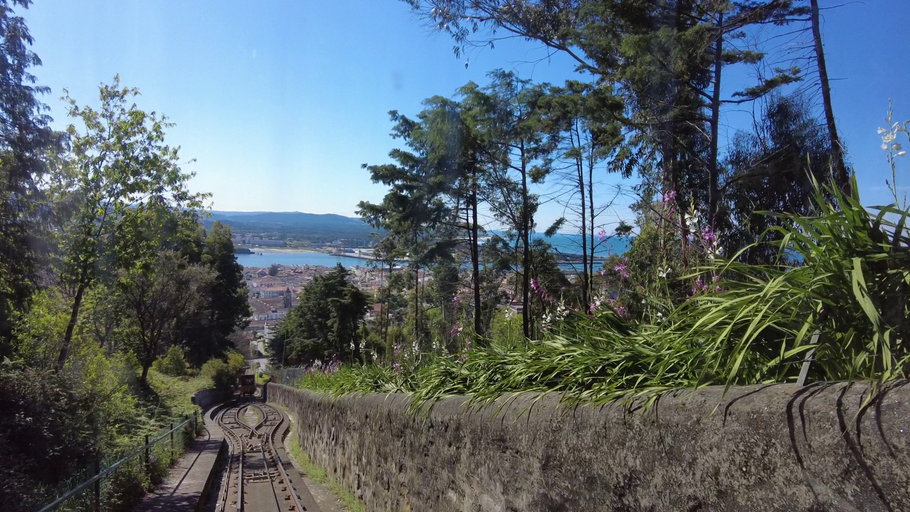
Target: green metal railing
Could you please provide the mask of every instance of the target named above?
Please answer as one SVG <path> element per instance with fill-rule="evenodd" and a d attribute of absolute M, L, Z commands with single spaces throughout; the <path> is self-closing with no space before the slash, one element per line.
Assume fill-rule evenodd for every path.
<path fill-rule="evenodd" d="M 130 473 L 133 478 L 133 498 L 141 497 L 143 483 L 151 480 L 156 466 L 164 462 L 174 461 L 184 450 L 189 441 L 196 437 L 200 423 L 198 412 L 174 421 L 153 437 L 146 434 L 143 445 L 126 452 L 112 454 L 103 460 L 96 461 L 93 467 L 87 468 L 70 481 L 82 481 L 63 493 L 51 503 L 42 508 L 39 512 L 61 511 L 74 512 L 117 512 L 131 508 L 129 489 L 117 489 L 112 480 L 125 473 Z M 126 477 L 117 482 L 125 487 L 129 487 Z"/>

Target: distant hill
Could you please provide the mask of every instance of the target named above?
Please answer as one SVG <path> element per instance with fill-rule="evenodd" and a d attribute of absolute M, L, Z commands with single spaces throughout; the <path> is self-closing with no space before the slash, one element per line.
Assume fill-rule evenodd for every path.
<path fill-rule="evenodd" d="M 351 245 L 368 245 L 373 229 L 361 219 L 332 214 L 314 214 L 298 212 L 246 212 L 212 211 L 212 216 L 205 220 L 205 225 L 208 229 L 215 221 L 221 221 L 224 225 L 229 225 L 235 234 L 258 235 L 268 238 L 303 241 L 314 243 L 327 243 L 342 240 Z"/>

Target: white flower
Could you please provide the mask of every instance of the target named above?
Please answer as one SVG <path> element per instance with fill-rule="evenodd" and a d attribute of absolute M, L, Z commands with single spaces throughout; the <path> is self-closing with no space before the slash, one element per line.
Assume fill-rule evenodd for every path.
<path fill-rule="evenodd" d="M 881 146 L 882 149 L 884 150 L 888 150 L 888 145 L 883 143 Z"/>
<path fill-rule="evenodd" d="M 881 134 L 887 131 L 886 129 L 879 127 L 877 131 L 878 134 Z"/>
<path fill-rule="evenodd" d="M 896 156 L 900 157 L 905 156 L 906 152 L 907 151 L 901 151 L 897 153 Z"/>
<path fill-rule="evenodd" d="M 662 278 L 666 278 L 669 273 L 670 275 L 671 271 L 670 267 L 662 268 L 661 266 L 658 270 L 658 276 Z"/>
<path fill-rule="evenodd" d="M 893 141 L 895 139 L 896 135 L 895 133 L 888 133 L 888 134 L 882 137 L 883 142 L 885 143 L 889 143 Z"/>
<path fill-rule="evenodd" d="M 902 147 L 900 143 L 895 143 L 892 145 L 892 149 L 896 151 L 900 151 L 902 148 Z"/>

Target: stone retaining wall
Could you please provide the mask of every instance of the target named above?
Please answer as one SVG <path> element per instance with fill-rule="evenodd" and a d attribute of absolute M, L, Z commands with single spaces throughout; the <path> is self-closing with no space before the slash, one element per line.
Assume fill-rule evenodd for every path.
<path fill-rule="evenodd" d="M 570 408 L 558 405 L 558 395 L 521 395 L 483 407 L 469 407 L 464 398 L 450 398 L 437 403 L 427 416 L 410 415 L 407 398 L 401 395 L 348 396 L 336 400 L 310 392 L 269 383 L 268 400 L 290 408 L 298 420 L 296 434 L 305 452 L 319 466 L 365 502 L 369 511 L 705 511 L 712 510 L 761 511 L 910 510 L 910 386 L 896 385 L 860 415 L 856 415 L 867 387 L 825 383 L 801 388 L 785 385 L 733 388 L 724 397 L 722 389 L 712 388 L 663 397 L 651 409 L 630 412 L 618 405 Z"/>
<path fill-rule="evenodd" d="M 200 407 L 204 412 L 210 407 L 226 400 L 225 393 L 214 389 L 207 389 L 196 392 L 191 399 L 192 403 Z"/>

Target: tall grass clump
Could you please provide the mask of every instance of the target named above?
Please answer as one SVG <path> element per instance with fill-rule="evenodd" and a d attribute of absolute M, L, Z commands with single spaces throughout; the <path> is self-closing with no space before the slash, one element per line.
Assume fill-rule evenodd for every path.
<path fill-rule="evenodd" d="M 876 387 L 894 378 L 906 376 L 908 368 L 908 301 L 910 297 L 910 244 L 906 223 L 908 212 L 894 205 L 865 209 L 860 203 L 855 181 L 850 196 L 833 186 L 815 187 L 816 216 L 777 215 L 785 222 L 776 229 L 782 236 L 778 244 L 780 264 L 769 266 L 746 265 L 735 261 L 717 261 L 705 270 L 724 277 L 717 292 L 702 294 L 683 303 L 672 315 L 667 328 L 656 332 L 660 345 L 676 347 L 675 358 L 697 358 L 705 364 L 693 377 L 696 383 L 722 383 L 726 385 L 794 380 L 808 351 L 814 350 L 811 376 L 817 380 L 871 380 Z"/>

